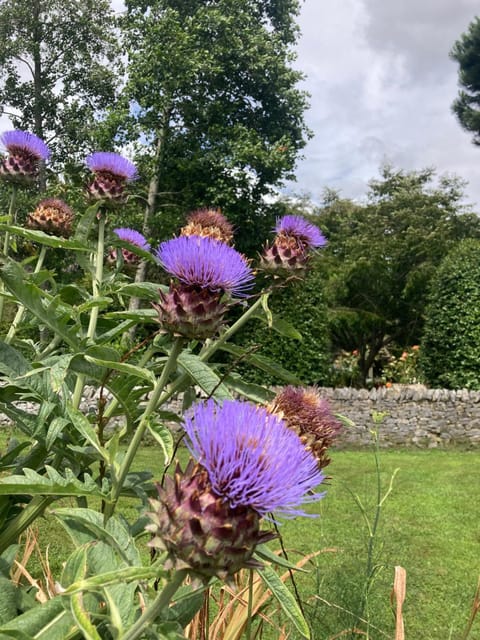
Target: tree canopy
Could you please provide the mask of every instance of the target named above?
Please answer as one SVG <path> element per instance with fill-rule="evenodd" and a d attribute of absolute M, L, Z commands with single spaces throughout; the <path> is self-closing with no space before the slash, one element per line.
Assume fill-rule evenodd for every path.
<path fill-rule="evenodd" d="M 464 237 L 480 237 L 480 220 L 462 205 L 463 189 L 458 178 L 443 177 L 434 185 L 435 172 L 430 169 L 414 172 L 406 172 L 385 166 L 380 180 L 371 181 L 367 202 L 362 205 L 330 195 L 327 202 L 314 218 L 329 240 L 323 264 L 326 270 L 326 290 L 329 296 L 333 335 L 338 347 L 359 350 L 363 380 L 383 346 L 395 341 L 405 345 L 418 343 L 421 332 L 428 285 L 438 265 L 452 246 Z"/>
<path fill-rule="evenodd" d="M 452 108 L 462 127 L 473 134 L 473 142 L 478 145 L 480 141 L 480 18 L 476 17 L 470 24 L 468 29 L 453 46 L 450 54 L 451 58 L 459 63 L 459 83 L 461 87 L 459 95 L 453 103 Z"/>
<path fill-rule="evenodd" d="M 32 131 L 47 142 L 52 151 L 53 161 L 64 163 L 82 158 L 87 150 L 91 150 L 93 129 L 97 116 L 113 102 L 119 66 L 114 28 L 114 19 L 109 0 L 4 0 L 0 5 L 0 106 L 11 119 L 15 127 Z"/>
<path fill-rule="evenodd" d="M 306 106 L 306 95 L 296 86 L 302 74 L 292 69 L 293 48 L 297 35 L 295 20 L 298 9 L 297 0 L 271 0 L 265 3 L 254 0 L 181 0 L 126 0 L 127 10 L 122 24 L 125 50 L 128 54 L 128 79 L 120 101 L 110 115 L 104 131 L 108 138 L 133 144 L 145 174 L 151 176 L 147 232 L 157 233 L 160 221 L 164 227 L 167 212 L 177 217 L 192 208 L 208 205 L 220 206 L 237 228 L 237 240 L 244 250 L 250 245 L 258 246 L 258 237 L 272 225 L 262 198 L 283 180 L 291 177 L 299 150 L 304 146 L 307 134 L 303 116 Z M 159 210 L 162 216 L 153 216 Z"/>

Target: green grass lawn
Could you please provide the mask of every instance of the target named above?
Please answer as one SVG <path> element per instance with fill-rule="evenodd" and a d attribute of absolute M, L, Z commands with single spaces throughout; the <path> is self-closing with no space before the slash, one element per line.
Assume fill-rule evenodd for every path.
<path fill-rule="evenodd" d="M 406 639 L 411 640 L 460 640 L 468 619 L 475 589 L 480 572 L 480 497 L 479 493 L 480 457 L 478 451 L 397 449 L 380 452 L 380 468 L 383 491 L 387 490 L 393 471 L 398 468 L 392 491 L 383 508 L 373 558 L 380 569 L 368 599 L 371 640 L 393 638 L 394 622 L 390 607 L 390 599 L 395 565 L 401 565 L 407 571 L 407 593 L 404 609 Z M 351 491 L 357 494 L 373 519 L 376 501 L 376 476 L 374 454 L 370 451 L 333 451 L 324 500 L 308 508 L 319 513 L 318 519 L 300 518 L 286 522 L 280 526 L 284 544 L 295 562 L 300 555 L 322 550 L 307 574 L 297 574 L 298 585 L 315 640 L 329 640 L 354 624 L 355 616 L 360 607 L 367 557 L 368 531 Z M 59 571 L 61 560 L 69 550 L 63 532 L 49 516 L 40 522 L 39 539 L 42 549 L 48 544 L 53 571 Z M 137 469 L 150 470 L 159 478 L 159 450 L 152 446 L 140 450 L 135 465 Z M 480 640 L 480 616 L 468 638 Z M 124 500 L 121 508 L 128 518 L 134 517 L 134 509 Z"/>

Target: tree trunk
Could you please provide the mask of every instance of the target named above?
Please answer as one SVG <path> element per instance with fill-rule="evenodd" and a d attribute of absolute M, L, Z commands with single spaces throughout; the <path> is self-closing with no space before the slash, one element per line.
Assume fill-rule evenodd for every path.
<path fill-rule="evenodd" d="M 157 137 L 156 146 L 156 152 L 154 162 L 154 170 L 149 185 L 147 204 L 145 209 L 142 230 L 143 235 L 148 238 L 151 231 L 151 220 L 155 212 L 160 181 L 163 156 L 164 156 L 165 142 L 168 131 L 169 122 L 171 111 L 171 107 L 165 109 L 162 115 L 162 125 Z M 143 259 L 137 268 L 135 276 L 135 282 L 139 283 L 145 281 L 147 264 Z M 129 311 L 136 311 L 139 307 L 140 299 L 136 297 L 132 297 L 129 306 Z M 129 332 L 130 340 L 135 337 L 136 326 L 133 326 Z"/>
<path fill-rule="evenodd" d="M 34 0 L 32 7 L 33 19 L 33 69 L 34 101 L 33 105 L 34 115 L 34 122 L 35 134 L 43 140 L 44 134 L 43 128 L 42 105 L 42 70 L 41 45 L 43 36 L 42 31 L 42 25 L 40 15 L 41 9 L 39 0 Z M 46 191 L 46 165 L 44 161 L 41 161 L 39 167 L 39 190 L 41 194 Z"/>

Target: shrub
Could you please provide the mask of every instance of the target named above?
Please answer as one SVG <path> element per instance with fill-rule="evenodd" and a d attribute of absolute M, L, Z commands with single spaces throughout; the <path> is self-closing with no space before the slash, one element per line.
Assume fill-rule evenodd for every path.
<path fill-rule="evenodd" d="M 438 387 L 480 389 L 480 242 L 476 240 L 467 240 L 462 242 L 446 256 L 432 282 L 426 314 L 426 320 L 420 355 L 420 363 L 428 384 Z"/>
<path fill-rule="evenodd" d="M 302 335 L 302 341 L 281 335 L 257 320 L 250 321 L 238 335 L 237 342 L 243 346 L 256 345 L 260 347 L 254 354 L 269 358 L 297 376 L 303 382 L 309 384 L 319 383 L 326 384 L 330 376 L 329 351 L 329 333 L 327 319 L 327 308 L 324 301 L 323 286 L 319 270 L 313 264 L 304 280 L 292 283 L 285 288 L 273 292 L 269 300 L 269 306 L 274 316 L 288 322 Z M 261 372 L 246 365 L 241 365 L 242 375 L 253 382 L 275 384 L 284 383 L 281 378 Z"/>

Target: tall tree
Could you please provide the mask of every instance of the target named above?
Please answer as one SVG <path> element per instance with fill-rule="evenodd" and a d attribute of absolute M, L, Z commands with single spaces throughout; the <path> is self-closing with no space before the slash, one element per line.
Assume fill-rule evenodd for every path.
<path fill-rule="evenodd" d="M 63 162 L 80 158 L 91 145 L 92 132 L 96 117 L 113 102 L 116 79 L 113 62 L 118 71 L 117 47 L 113 29 L 114 17 L 108 0 L 3 0 L 0 4 L 0 107 L 11 119 L 13 126 L 31 131 L 46 141 L 51 149 L 53 162 Z"/>
<path fill-rule="evenodd" d="M 291 68 L 293 49 L 298 32 L 295 21 L 298 10 L 298 0 L 126 0 L 127 10 L 123 26 L 128 57 L 128 79 L 122 101 L 111 115 L 107 137 L 134 142 L 145 174 L 150 176 L 144 231 L 147 236 L 165 233 L 166 211 L 177 216 L 192 208 L 207 205 L 220 206 L 237 228 L 237 243 L 247 251 L 258 245 L 258 239 L 272 223 L 262 198 L 284 179 L 291 176 L 299 150 L 304 146 L 307 133 L 303 118 L 307 96 L 296 86 L 302 75 Z"/>
<path fill-rule="evenodd" d="M 480 18 L 476 17 L 470 24 L 468 29 L 453 46 L 450 57 L 459 63 L 459 83 L 462 88 L 452 106 L 454 112 L 463 128 L 473 133 L 473 143 L 480 145 Z"/>
<path fill-rule="evenodd" d="M 423 317 L 429 283 L 443 257 L 459 240 L 469 237 L 480 237 L 480 219 L 461 204 L 463 197 L 462 182 L 457 178 L 440 178 L 438 185 L 432 186 L 435 176 L 432 168 L 410 173 L 384 166 L 381 179 L 370 182 L 367 204 L 357 204 L 330 197 L 325 207 L 319 211 L 316 221 L 329 240 L 323 263 L 326 270 L 326 289 L 332 309 L 332 326 L 337 345 L 342 348 L 359 350 L 363 382 L 382 348 L 394 341 L 406 346 L 419 341 L 423 324 Z"/>

